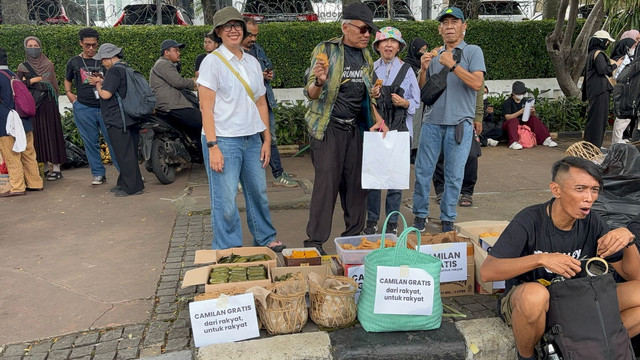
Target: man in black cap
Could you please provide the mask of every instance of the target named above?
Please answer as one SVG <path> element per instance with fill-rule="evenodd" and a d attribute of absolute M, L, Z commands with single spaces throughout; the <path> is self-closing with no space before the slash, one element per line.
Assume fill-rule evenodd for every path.
<path fill-rule="evenodd" d="M 178 69 L 178 65 L 180 61 L 180 50 L 186 46 L 171 39 L 163 41 L 161 47 L 161 55 L 152 68 L 150 72 L 149 81 L 151 87 L 156 96 L 156 109 L 166 113 L 166 120 L 180 130 L 188 134 L 189 138 L 195 142 L 200 150 L 200 141 L 202 126 L 202 119 L 200 110 L 193 105 L 185 96 L 181 91 L 190 91 L 196 89 L 196 83 L 194 79 L 185 78 L 181 76 Z"/>
<path fill-rule="evenodd" d="M 311 72 L 304 91 L 310 101 L 309 110 L 305 116 L 311 139 L 311 151 L 315 174 L 307 231 L 308 239 L 303 242 L 306 247 L 315 247 L 324 254 L 322 246 L 327 240 L 331 232 L 333 214 L 338 193 L 340 194 L 346 229 L 341 236 L 357 235 L 362 231 L 365 221 L 366 190 L 362 190 L 361 181 L 362 153 L 362 139 L 361 130 L 388 130 L 382 118 L 378 113 L 370 96 L 370 92 L 373 86 L 373 60 L 367 48 L 370 39 L 378 29 L 373 22 L 373 14 L 365 4 L 359 2 L 350 5 L 344 9 L 341 24 L 342 36 L 321 43 L 316 46 L 311 57 Z"/>

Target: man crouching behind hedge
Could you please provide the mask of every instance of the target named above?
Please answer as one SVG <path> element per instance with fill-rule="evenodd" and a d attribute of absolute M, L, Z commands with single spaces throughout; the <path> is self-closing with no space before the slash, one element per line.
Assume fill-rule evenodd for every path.
<path fill-rule="evenodd" d="M 517 214 L 501 235 L 479 271 L 483 281 L 507 281 L 505 295 L 501 300 L 500 309 L 503 320 L 512 327 L 519 359 L 535 359 L 534 348 L 545 331 L 546 314 L 549 308 L 549 291 L 537 280 L 542 279 L 549 281 L 559 275 L 569 279 L 575 276 L 582 270 L 579 259 L 597 256 L 605 258 L 610 264 L 627 282 L 618 284 L 617 292 L 622 321 L 631 338 L 640 333 L 640 256 L 632 233 L 624 227 L 610 231 L 598 213 L 591 212 L 591 208 L 602 186 L 602 178 L 596 165 L 586 159 L 567 157 L 553 164 L 550 188 L 554 198 L 547 202 L 526 208 Z"/>

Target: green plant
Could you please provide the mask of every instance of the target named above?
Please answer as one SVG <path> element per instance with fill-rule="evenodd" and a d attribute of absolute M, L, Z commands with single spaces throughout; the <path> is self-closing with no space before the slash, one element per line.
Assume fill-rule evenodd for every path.
<path fill-rule="evenodd" d="M 567 97 L 556 100 L 544 98 L 539 98 L 535 105 L 537 115 L 545 124 L 551 132 L 580 131 L 584 129 L 584 125 L 586 121 L 586 104 L 580 99 L 576 97 Z"/>
<path fill-rule="evenodd" d="M 79 133 L 76 125 L 74 119 L 73 112 L 67 109 L 64 114 L 61 118 L 63 130 L 64 137 L 71 142 L 81 148 L 83 148 L 83 141 Z"/>
<path fill-rule="evenodd" d="M 274 109 L 274 113 L 276 122 L 276 133 L 278 145 L 303 145 L 309 143 L 309 138 L 306 123 L 304 119 L 304 116 L 307 110 L 307 107 L 302 100 L 298 100 L 295 104 L 286 103 L 282 102 Z"/>

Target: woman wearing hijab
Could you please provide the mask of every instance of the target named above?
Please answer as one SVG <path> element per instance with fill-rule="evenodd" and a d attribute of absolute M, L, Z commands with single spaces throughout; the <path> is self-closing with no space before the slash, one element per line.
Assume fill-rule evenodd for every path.
<path fill-rule="evenodd" d="M 50 166 L 45 173 L 47 181 L 62 179 L 61 165 L 67 161 L 61 121 L 57 100 L 59 93 L 58 83 L 53 63 L 42 53 L 42 42 L 36 37 L 30 36 L 23 41 L 27 60 L 19 65 L 17 71 L 17 77 L 22 80 L 32 93 L 42 93 L 42 99 L 37 108 L 36 114 L 33 120 L 34 139 L 38 162 L 46 163 Z"/>
<path fill-rule="evenodd" d="M 614 71 L 622 61 L 620 58 L 617 63 L 610 60 L 604 52 L 610 43 L 615 41 L 605 30 L 598 30 L 589 41 L 588 48 L 588 54 L 586 62 L 586 67 L 585 86 L 583 86 L 583 99 L 588 100 L 589 104 L 587 112 L 587 119 L 584 132 L 584 140 L 591 143 L 599 148 L 602 146 L 609 113 L 609 103 L 610 93 L 614 89 L 607 78 L 612 76 Z"/>
<path fill-rule="evenodd" d="M 615 80 L 623 70 L 634 58 L 637 45 L 640 35 L 637 30 L 630 30 L 623 33 L 620 41 L 616 43 L 611 55 L 611 59 L 615 61 L 622 59 L 621 63 L 614 73 Z M 631 129 L 635 128 L 636 119 L 627 118 L 621 119 L 616 117 L 613 125 L 612 138 L 612 144 L 619 143 L 625 143 L 629 141 L 623 138 L 623 134 L 631 122 Z"/>
<path fill-rule="evenodd" d="M 421 67 L 420 60 L 422 56 L 428 49 L 428 45 L 426 41 L 420 38 L 416 38 L 408 45 L 407 55 L 404 59 L 404 62 L 408 63 L 412 68 L 416 77 Z M 411 163 L 415 163 L 414 162 L 418 147 L 418 142 L 421 128 L 423 104 L 419 102 L 420 104 L 413 116 L 413 128 L 411 150 Z"/>
<path fill-rule="evenodd" d="M 229 6 L 217 11 L 213 18 L 213 32 L 220 47 L 202 61 L 198 77 L 200 105 L 202 116 L 203 131 L 202 138 L 204 161 L 208 177 L 211 202 L 211 217 L 213 233 L 212 249 L 225 249 L 244 245 L 236 198 L 239 181 L 245 198 L 248 228 L 253 236 L 253 244 L 257 246 L 267 246 L 274 251 L 281 252 L 286 246 L 276 239 L 276 231 L 271 220 L 266 192 L 266 177 L 264 169 L 270 160 L 270 136 L 268 110 L 261 67 L 256 58 L 245 53 L 240 45 L 247 32 L 246 22 L 236 8 Z"/>

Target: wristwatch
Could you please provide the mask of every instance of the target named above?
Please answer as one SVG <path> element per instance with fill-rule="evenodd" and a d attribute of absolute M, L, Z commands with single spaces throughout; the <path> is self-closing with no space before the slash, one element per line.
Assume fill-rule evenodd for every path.
<path fill-rule="evenodd" d="M 632 241 L 631 241 L 624 247 L 629 247 L 633 245 L 636 245 L 637 244 L 636 237 L 634 236 Z"/>
<path fill-rule="evenodd" d="M 208 148 L 211 148 L 219 144 L 218 143 L 217 141 L 208 141 L 206 144 Z"/>
<path fill-rule="evenodd" d="M 451 67 L 450 72 L 453 72 L 458 65 L 458 63 L 455 63 L 453 67 Z"/>

